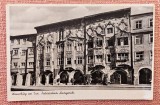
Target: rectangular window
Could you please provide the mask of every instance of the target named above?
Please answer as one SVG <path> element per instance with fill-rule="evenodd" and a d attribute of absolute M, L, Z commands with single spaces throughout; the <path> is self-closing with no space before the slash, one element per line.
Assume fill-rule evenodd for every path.
<path fill-rule="evenodd" d="M 11 41 L 11 44 L 15 43 L 14 42 L 13 38 Z"/>
<path fill-rule="evenodd" d="M 60 29 L 59 34 L 59 41 L 63 40 L 63 29 Z"/>
<path fill-rule="evenodd" d="M 135 44 L 142 44 L 143 42 L 143 35 L 137 35 L 139 36 L 135 36 Z"/>
<path fill-rule="evenodd" d="M 107 28 L 107 33 L 109 34 L 113 33 L 113 28 Z"/>
<path fill-rule="evenodd" d="M 18 66 L 18 62 L 14 62 L 13 64 L 16 69 Z"/>
<path fill-rule="evenodd" d="M 153 34 L 151 34 L 153 33 L 149 34 L 149 42 L 152 43 L 153 41 Z"/>
<path fill-rule="evenodd" d="M 29 55 L 33 55 L 34 53 L 34 48 L 29 48 Z"/>
<path fill-rule="evenodd" d="M 14 49 L 16 50 L 12 50 L 14 51 L 13 55 L 16 56 L 18 55 L 18 49 Z"/>
<path fill-rule="evenodd" d="M 71 64 L 71 58 L 67 58 L 67 64 Z"/>
<path fill-rule="evenodd" d="M 50 59 L 47 59 L 46 62 L 46 66 L 50 66 Z"/>
<path fill-rule="evenodd" d="M 140 52 L 136 52 L 136 56 L 135 59 L 138 60 L 144 60 L 144 52 L 142 51 Z"/>
<path fill-rule="evenodd" d="M 122 60 L 128 61 L 128 56 L 129 58 L 128 54 L 129 55 L 128 53 L 118 53 L 117 61 L 118 60 L 122 61 L 120 60 L 124 61 Z"/>
<path fill-rule="evenodd" d="M 58 65 L 63 65 L 63 58 L 58 58 Z"/>
<path fill-rule="evenodd" d="M 117 38 L 117 42 L 118 46 L 128 45 L 128 37 L 125 37 L 121 38 Z"/>
<path fill-rule="evenodd" d="M 93 56 L 88 56 L 88 61 L 89 65 L 91 63 L 93 63 Z"/>
<path fill-rule="evenodd" d="M 69 43 L 67 45 L 67 51 L 72 51 L 72 45 L 73 44 Z"/>
<path fill-rule="evenodd" d="M 47 43 L 46 50 L 47 53 L 50 53 L 51 49 L 51 44 Z"/>
<path fill-rule="evenodd" d="M 88 43 L 88 48 L 93 48 L 93 41 L 89 40 Z"/>
<path fill-rule="evenodd" d="M 150 60 L 152 60 L 152 55 L 153 57 L 152 53 L 152 49 L 150 52 Z"/>
<path fill-rule="evenodd" d="M 107 62 L 111 62 L 111 55 L 107 55 Z"/>
<path fill-rule="evenodd" d="M 25 56 L 26 54 L 26 50 L 22 50 L 22 54 L 20 55 Z"/>
<path fill-rule="evenodd" d="M 63 50 L 63 44 L 59 44 L 61 45 L 58 45 L 58 52 L 62 52 Z"/>
<path fill-rule="evenodd" d="M 19 46 L 20 42 L 20 39 L 17 39 L 17 43 Z"/>
<path fill-rule="evenodd" d="M 24 67 L 25 66 L 25 62 L 22 62 L 21 65 L 22 66 Z"/>
<path fill-rule="evenodd" d="M 82 51 L 82 43 L 78 43 L 77 50 L 78 51 Z"/>
<path fill-rule="evenodd" d="M 142 29 L 142 20 L 138 20 L 137 22 L 136 20 L 136 29 Z"/>
<path fill-rule="evenodd" d="M 153 18 L 152 18 L 150 19 L 149 20 L 149 27 L 153 27 Z"/>
<path fill-rule="evenodd" d="M 82 57 L 78 57 L 78 64 L 82 64 L 82 60 L 83 58 Z"/>
<path fill-rule="evenodd" d="M 102 55 L 96 55 L 96 62 L 102 62 Z"/>
<path fill-rule="evenodd" d="M 96 46 L 98 47 L 102 47 L 102 39 L 97 38 L 96 41 Z"/>
<path fill-rule="evenodd" d="M 23 39 L 23 43 L 25 46 L 26 42 L 26 39 Z"/>

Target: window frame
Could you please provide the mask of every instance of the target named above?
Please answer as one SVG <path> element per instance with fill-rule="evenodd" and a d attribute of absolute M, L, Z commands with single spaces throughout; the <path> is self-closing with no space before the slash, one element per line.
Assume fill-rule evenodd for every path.
<path fill-rule="evenodd" d="M 135 23 L 135 29 L 142 29 L 142 20 L 136 20 Z M 139 24 L 139 22 L 140 22 L 140 23 Z"/>

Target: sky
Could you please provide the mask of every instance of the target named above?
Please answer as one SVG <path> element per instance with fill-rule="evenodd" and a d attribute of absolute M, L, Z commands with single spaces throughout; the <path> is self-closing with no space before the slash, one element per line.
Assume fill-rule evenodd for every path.
<path fill-rule="evenodd" d="M 125 8 L 131 7 L 131 15 L 136 14 L 144 13 L 149 12 L 153 12 L 153 7 L 151 6 L 142 5 L 132 6 L 132 7 L 129 5 L 122 6 L 108 5 L 87 5 L 89 6 L 83 5 L 68 5 L 66 6 L 62 5 L 56 6 L 58 5 L 51 5 L 47 6 L 42 5 L 38 6 L 34 5 L 29 6 L 29 5 L 17 5 L 15 6 L 10 6 L 9 11 L 9 25 L 10 35 L 14 36 L 17 35 L 31 34 L 36 33 L 36 29 L 35 31 L 34 27 L 57 22 L 71 19 L 78 18 L 85 16 L 101 13 L 105 12 L 112 11 Z"/>

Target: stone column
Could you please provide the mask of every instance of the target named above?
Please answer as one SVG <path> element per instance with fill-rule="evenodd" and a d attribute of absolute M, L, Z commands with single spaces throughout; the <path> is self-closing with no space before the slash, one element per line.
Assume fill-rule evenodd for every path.
<path fill-rule="evenodd" d="M 19 72 L 17 75 L 17 82 L 16 80 L 17 86 L 22 86 L 22 76 Z"/>
<path fill-rule="evenodd" d="M 138 85 L 139 83 L 139 76 L 140 75 L 136 74 L 134 76 L 134 85 Z"/>
<path fill-rule="evenodd" d="M 24 85 L 29 86 L 30 86 L 31 82 L 30 84 L 31 80 L 31 74 L 29 73 L 27 74 L 26 75 L 26 84 Z"/>
<path fill-rule="evenodd" d="M 42 84 L 41 85 L 41 80 L 42 76 L 40 75 L 38 76 L 37 77 L 37 86 L 41 86 Z"/>
<path fill-rule="evenodd" d="M 50 85 L 49 84 L 49 76 L 50 74 L 46 75 L 45 76 L 46 78 L 45 85 L 46 86 Z"/>

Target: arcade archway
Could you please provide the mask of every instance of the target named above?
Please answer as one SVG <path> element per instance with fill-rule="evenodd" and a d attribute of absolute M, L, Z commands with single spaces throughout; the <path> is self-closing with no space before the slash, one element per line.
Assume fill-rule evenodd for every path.
<path fill-rule="evenodd" d="M 92 81 L 90 82 L 94 84 L 101 83 L 103 82 L 103 77 L 104 73 L 100 70 L 95 70 L 97 71 L 91 72 L 91 75 Z"/>
<path fill-rule="evenodd" d="M 66 83 L 67 84 L 69 80 L 69 76 L 67 72 L 68 71 L 62 71 L 60 74 L 60 83 Z"/>
<path fill-rule="evenodd" d="M 140 70 L 139 73 L 139 84 L 151 84 L 152 75 L 152 71 L 151 70 L 147 68 L 144 68 Z"/>
<path fill-rule="evenodd" d="M 124 71 L 115 71 L 111 76 L 111 83 L 114 84 L 127 84 L 127 73 Z"/>
<path fill-rule="evenodd" d="M 77 70 L 74 75 L 73 77 L 74 79 L 74 84 L 80 84 L 84 83 L 84 76 L 80 70 Z"/>

